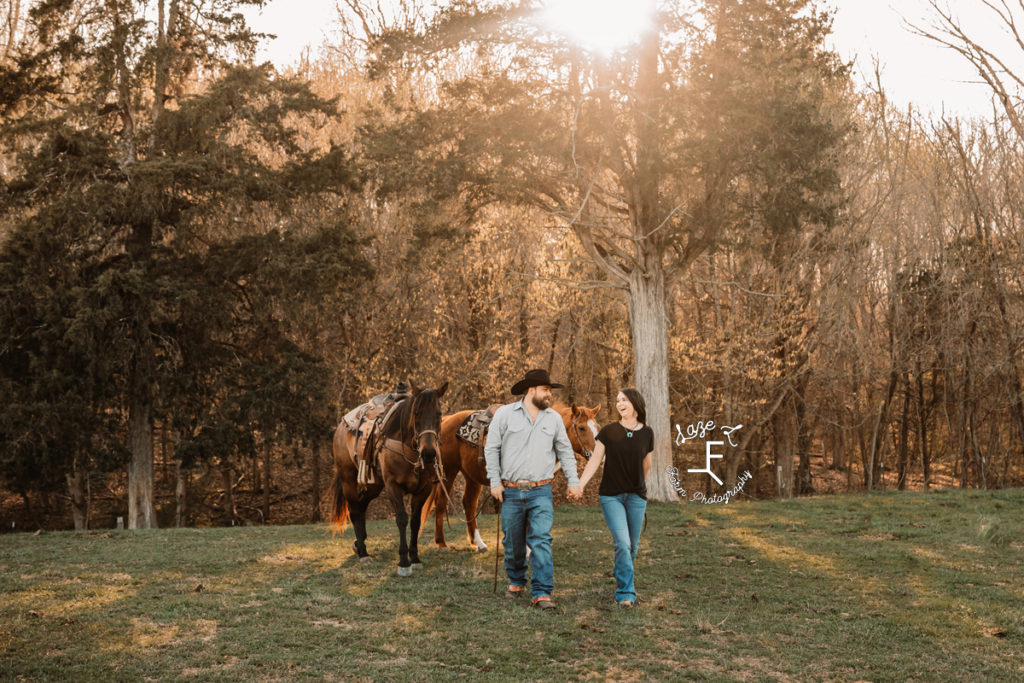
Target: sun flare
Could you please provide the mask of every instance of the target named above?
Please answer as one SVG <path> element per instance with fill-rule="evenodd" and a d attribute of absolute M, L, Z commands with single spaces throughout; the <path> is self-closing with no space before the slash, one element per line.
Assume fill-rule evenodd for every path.
<path fill-rule="evenodd" d="M 544 28 L 563 35 L 571 41 L 589 50 L 607 55 L 638 40 L 651 24 L 654 4 L 648 0 L 547 0 L 543 6 L 540 22 Z"/>

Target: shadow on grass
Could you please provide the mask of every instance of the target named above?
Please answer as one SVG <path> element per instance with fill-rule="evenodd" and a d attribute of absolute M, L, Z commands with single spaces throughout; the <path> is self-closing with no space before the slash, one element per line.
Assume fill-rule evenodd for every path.
<path fill-rule="evenodd" d="M 498 678 L 515 680 L 600 678 L 715 679 L 941 679 L 964 673 L 986 680 L 1024 677 L 1022 544 L 1008 514 L 1024 505 L 1024 493 L 1017 491 L 839 497 L 723 506 L 651 505 L 636 569 L 640 608 L 629 612 L 614 606 L 611 542 L 599 509 L 570 506 L 557 508 L 554 533 L 556 615 L 503 599 L 503 569 L 494 593 L 495 548 L 483 554 L 460 547 L 442 553 L 430 543 L 420 544 L 424 567 L 409 578 L 397 577 L 397 534 L 393 521 L 370 522 L 370 562 L 359 562 L 352 551 L 352 531 L 337 537 L 321 526 L 10 536 L 0 548 L 0 678 L 27 678 L 374 679 Z M 982 518 L 1009 526 L 990 544 L 978 524 Z M 496 516 L 482 515 L 481 529 L 495 529 Z"/>

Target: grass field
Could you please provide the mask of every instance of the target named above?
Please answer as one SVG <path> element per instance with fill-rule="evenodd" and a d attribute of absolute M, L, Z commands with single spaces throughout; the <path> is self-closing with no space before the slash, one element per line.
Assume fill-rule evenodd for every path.
<path fill-rule="evenodd" d="M 449 532 L 459 547 L 443 554 L 429 546 L 421 553 L 425 566 L 411 579 L 396 576 L 396 536 L 392 522 L 370 523 L 372 562 L 358 563 L 351 552 L 352 531 L 334 539 L 325 526 L 263 527 L 3 535 L 0 539 L 0 680 L 125 680 L 482 679 L 507 680 L 631 679 L 764 680 L 1024 680 L 1024 490 L 859 495 L 723 505 L 651 505 L 637 563 L 638 610 L 621 610 L 612 602 L 611 545 L 598 508 L 562 507 L 555 511 L 556 614 L 545 613 L 505 600 L 493 594 L 495 516 L 483 516 L 481 525 L 491 552 L 470 552 L 456 523 Z"/>

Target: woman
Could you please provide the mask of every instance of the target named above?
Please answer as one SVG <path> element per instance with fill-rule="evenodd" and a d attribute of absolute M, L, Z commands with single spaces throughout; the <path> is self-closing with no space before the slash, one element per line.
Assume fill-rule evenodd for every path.
<path fill-rule="evenodd" d="M 615 405 L 621 419 L 603 427 L 596 437 L 595 449 L 581 477 L 581 487 L 585 487 L 602 463 L 606 461 L 599 489 L 601 507 L 614 542 L 615 554 L 613 573 L 616 581 L 615 601 L 622 607 L 631 608 L 637 600 L 634 584 L 634 564 L 646 508 L 646 479 L 650 466 L 654 442 L 653 431 L 645 425 L 646 412 L 644 399 L 636 389 L 628 388 L 618 392 Z"/>

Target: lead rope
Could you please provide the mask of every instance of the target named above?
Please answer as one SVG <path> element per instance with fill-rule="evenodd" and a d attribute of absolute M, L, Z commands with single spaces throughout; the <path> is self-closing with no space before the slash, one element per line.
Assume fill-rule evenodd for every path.
<path fill-rule="evenodd" d="M 446 505 L 444 511 L 444 515 L 445 523 L 450 531 L 451 530 L 450 517 L 453 510 L 453 503 L 451 495 L 444 483 L 444 475 L 443 464 L 440 457 L 435 462 L 435 468 L 438 474 L 438 482 L 446 498 Z M 459 520 L 467 523 L 467 520 Z M 435 502 L 435 508 L 440 511 L 437 507 Z"/>
<path fill-rule="evenodd" d="M 498 567 L 498 562 L 499 554 L 498 550 L 500 543 L 501 519 L 501 510 L 500 503 L 497 516 L 497 523 L 495 547 L 494 585 L 492 592 L 496 594 L 497 587 Z"/>

